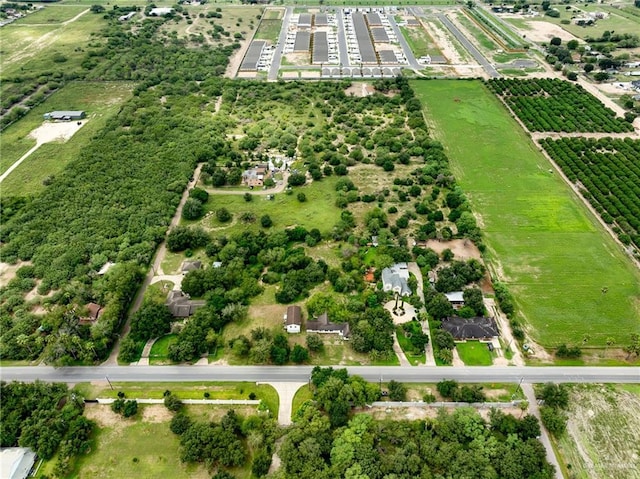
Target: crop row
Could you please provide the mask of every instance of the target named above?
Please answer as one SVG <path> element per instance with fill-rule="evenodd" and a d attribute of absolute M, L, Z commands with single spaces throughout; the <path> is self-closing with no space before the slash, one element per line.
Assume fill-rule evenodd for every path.
<path fill-rule="evenodd" d="M 614 112 L 603 105 L 600 101 L 585 90 L 580 85 L 557 79 L 494 79 L 487 83 L 490 89 L 502 98 L 505 102 L 530 131 L 577 132 L 591 132 L 620 133 L 634 130 L 632 125 L 621 118 L 617 118 Z"/>
<path fill-rule="evenodd" d="M 628 244 L 633 243 L 640 248 L 640 167 L 637 162 L 640 157 L 640 141 L 627 139 L 623 140 L 606 138 L 598 140 L 579 138 L 565 138 L 557 140 L 546 139 L 541 141 L 541 144 L 562 170 L 571 182 L 579 185 L 583 195 L 592 205 L 606 223 L 614 225 L 614 229 L 623 243 Z"/>

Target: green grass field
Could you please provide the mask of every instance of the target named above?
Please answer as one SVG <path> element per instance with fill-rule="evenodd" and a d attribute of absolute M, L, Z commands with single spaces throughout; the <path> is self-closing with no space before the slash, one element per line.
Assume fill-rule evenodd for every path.
<path fill-rule="evenodd" d="M 302 226 L 308 229 L 318 228 L 323 234 L 329 233 L 340 217 L 340 209 L 335 206 L 336 193 L 334 188 L 338 177 L 327 177 L 318 182 L 295 188 L 293 194 L 277 193 L 274 200 L 267 200 L 265 195 L 255 195 L 251 202 L 246 202 L 242 195 L 224 195 L 212 194 L 205 206 L 208 211 L 214 211 L 223 207 L 227 208 L 235 216 L 229 223 L 220 223 L 213 214 L 210 218 L 202 219 L 203 226 L 217 234 L 231 234 L 260 229 L 260 218 L 264 215 L 269 215 L 273 221 L 273 228 L 280 229 L 295 225 Z M 253 213 L 257 220 L 252 223 L 244 223 L 239 219 L 244 212 Z M 306 201 L 302 203 L 297 200 L 297 192 L 304 192 L 306 196 Z"/>
<path fill-rule="evenodd" d="M 15 25 L 52 24 L 62 23 L 69 20 L 88 9 L 88 6 L 78 5 L 62 5 L 50 4 L 41 9 L 26 16 L 12 23 Z"/>
<path fill-rule="evenodd" d="M 493 363 L 491 354 L 488 349 L 487 345 L 478 341 L 469 341 L 462 343 L 456 343 L 456 348 L 461 359 L 465 364 L 467 366 L 489 366 Z"/>
<path fill-rule="evenodd" d="M 179 456 L 179 437 L 170 431 L 168 421 L 161 422 L 135 421 L 122 419 L 121 423 L 108 427 L 101 427 L 96 434 L 92 450 L 88 455 L 79 457 L 77 469 L 78 473 L 71 476 L 78 479 L 87 478 L 100 478 L 167 477 L 178 479 L 207 478 L 211 476 L 203 466 L 192 464 L 187 465 L 181 462 Z"/>
<path fill-rule="evenodd" d="M 547 348 L 565 342 L 579 345 L 588 334 L 588 345 L 603 346 L 607 337 L 613 337 L 618 345 L 627 343 L 631 332 L 640 330 L 640 275 L 610 237 L 557 175 L 549 172 L 550 165 L 495 97 L 488 92 L 482 83 L 473 81 L 414 81 L 413 86 L 425 106 L 425 113 L 435 134 L 445 145 L 456 177 L 468 196 L 483 230 L 488 250 L 486 255 L 494 277 L 505 281 L 516 300 L 520 315 L 527 321 L 529 334 Z M 607 294 L 600 292 L 603 286 L 610 288 Z"/>
<path fill-rule="evenodd" d="M 282 26 L 282 21 L 279 19 L 263 19 L 260 24 L 256 33 L 253 39 L 258 39 L 267 40 L 275 43 L 278 39 Z"/>
<path fill-rule="evenodd" d="M 406 357 L 410 363 L 414 366 L 421 364 L 425 364 L 426 360 L 426 354 L 415 354 L 413 351 L 413 347 L 409 339 L 405 334 L 402 326 L 396 326 L 396 335 L 400 346 L 404 352 Z"/>
<path fill-rule="evenodd" d="M 0 63 L 3 77 L 21 76 L 24 72 L 33 77 L 41 72 L 62 71 L 66 73 L 79 69 L 82 62 L 85 58 L 87 44 L 92 41 L 92 34 L 97 32 L 107 24 L 102 16 L 88 12 L 72 22 L 65 24 L 57 23 L 37 25 L 13 23 L 3 27 L 0 31 L 1 59 Z M 67 59 L 63 62 L 56 62 L 56 52 Z M 55 18 L 64 18 L 66 10 L 59 15 L 55 13 Z"/>
<path fill-rule="evenodd" d="M 437 46 L 427 31 L 421 26 L 415 27 L 400 27 L 400 28 L 412 51 L 416 57 L 419 57 L 429 55 L 442 55 L 442 53 Z"/>
<path fill-rule="evenodd" d="M 170 362 L 168 358 L 168 351 L 169 345 L 173 343 L 177 337 L 177 334 L 168 334 L 155 341 L 153 345 L 149 354 L 150 363 L 161 362 Z"/>
<path fill-rule="evenodd" d="M 129 98 L 133 87 L 132 83 L 108 82 L 93 83 L 89 82 L 76 82 L 65 86 L 32 110 L 23 118 L 6 129 L 3 133 L 3 138 L 0 144 L 0 173 L 4 171 L 37 143 L 29 136 L 30 132 L 41 125 L 43 113 L 54 110 L 86 110 L 88 121 L 74 136 L 65 143 L 54 142 L 43 144 L 4 180 L 2 184 L 3 195 L 22 195 L 38 193 L 43 187 L 42 181 L 49 176 L 53 176 L 62 171 L 68 162 L 76 158 L 80 152 L 104 126 L 108 118 L 119 110 L 121 104 Z"/>

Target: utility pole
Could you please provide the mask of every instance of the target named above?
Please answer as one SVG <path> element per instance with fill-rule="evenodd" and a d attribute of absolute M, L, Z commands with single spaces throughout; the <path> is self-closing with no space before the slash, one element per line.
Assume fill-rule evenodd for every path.
<path fill-rule="evenodd" d="M 113 389 L 114 391 L 114 388 L 111 383 L 108 377 L 106 375 L 105 377 L 112 391 Z"/>

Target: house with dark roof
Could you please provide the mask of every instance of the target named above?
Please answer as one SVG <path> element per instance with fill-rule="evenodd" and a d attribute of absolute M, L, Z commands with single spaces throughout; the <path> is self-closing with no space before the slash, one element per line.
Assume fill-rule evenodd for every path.
<path fill-rule="evenodd" d="M 384 268 L 382 272 L 383 290 L 386 292 L 392 291 L 402 296 L 410 296 L 412 292 L 408 285 L 409 274 L 407 262 L 400 262 L 402 263 L 397 263 L 388 268 Z"/>
<path fill-rule="evenodd" d="M 476 317 L 467 319 L 454 316 L 443 320 L 441 324 L 442 329 L 451 333 L 455 340 L 465 340 L 469 339 L 488 340 L 499 336 L 497 325 L 494 318 L 482 317 Z"/>
<path fill-rule="evenodd" d="M 306 322 L 306 329 L 307 333 L 334 334 L 338 334 L 343 339 L 348 339 L 350 332 L 350 328 L 348 323 L 333 323 L 329 321 L 326 311 L 315 320 Z"/>
<path fill-rule="evenodd" d="M 185 318 L 194 314 L 197 309 L 206 305 L 206 300 L 191 300 L 189 296 L 179 290 L 172 290 L 167 297 L 166 305 L 174 317 Z"/>
<path fill-rule="evenodd" d="M 302 312 L 300 306 L 292 305 L 288 306 L 287 310 L 284 316 L 285 328 L 288 333 L 298 333 L 301 331 L 302 319 Z"/>
<path fill-rule="evenodd" d="M 188 273 L 188 272 L 196 270 L 201 269 L 202 265 L 202 262 L 198 260 L 186 260 L 182 263 L 181 268 L 181 272 L 184 274 Z"/>

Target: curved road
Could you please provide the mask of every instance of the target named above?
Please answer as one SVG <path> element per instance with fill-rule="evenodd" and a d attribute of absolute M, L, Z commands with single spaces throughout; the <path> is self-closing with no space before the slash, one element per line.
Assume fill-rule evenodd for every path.
<path fill-rule="evenodd" d="M 57 368 L 49 367 L 1 367 L 0 372 L 2 380 L 12 380 L 33 381 L 37 379 L 72 383 L 102 380 L 108 377 L 110 381 L 131 382 L 240 381 L 259 382 L 308 382 L 312 370 L 312 366 L 193 366 L 189 365 L 167 366 L 106 366 Z M 432 367 L 406 368 L 395 366 L 355 366 L 347 368 L 349 373 L 359 375 L 371 382 L 395 380 L 403 382 L 437 382 L 443 379 L 452 379 L 462 382 L 472 383 L 495 382 L 517 382 L 534 383 L 555 382 L 578 383 L 640 383 L 640 368 L 636 367 L 457 367 Z M 339 369 L 343 366 L 332 366 Z"/>

